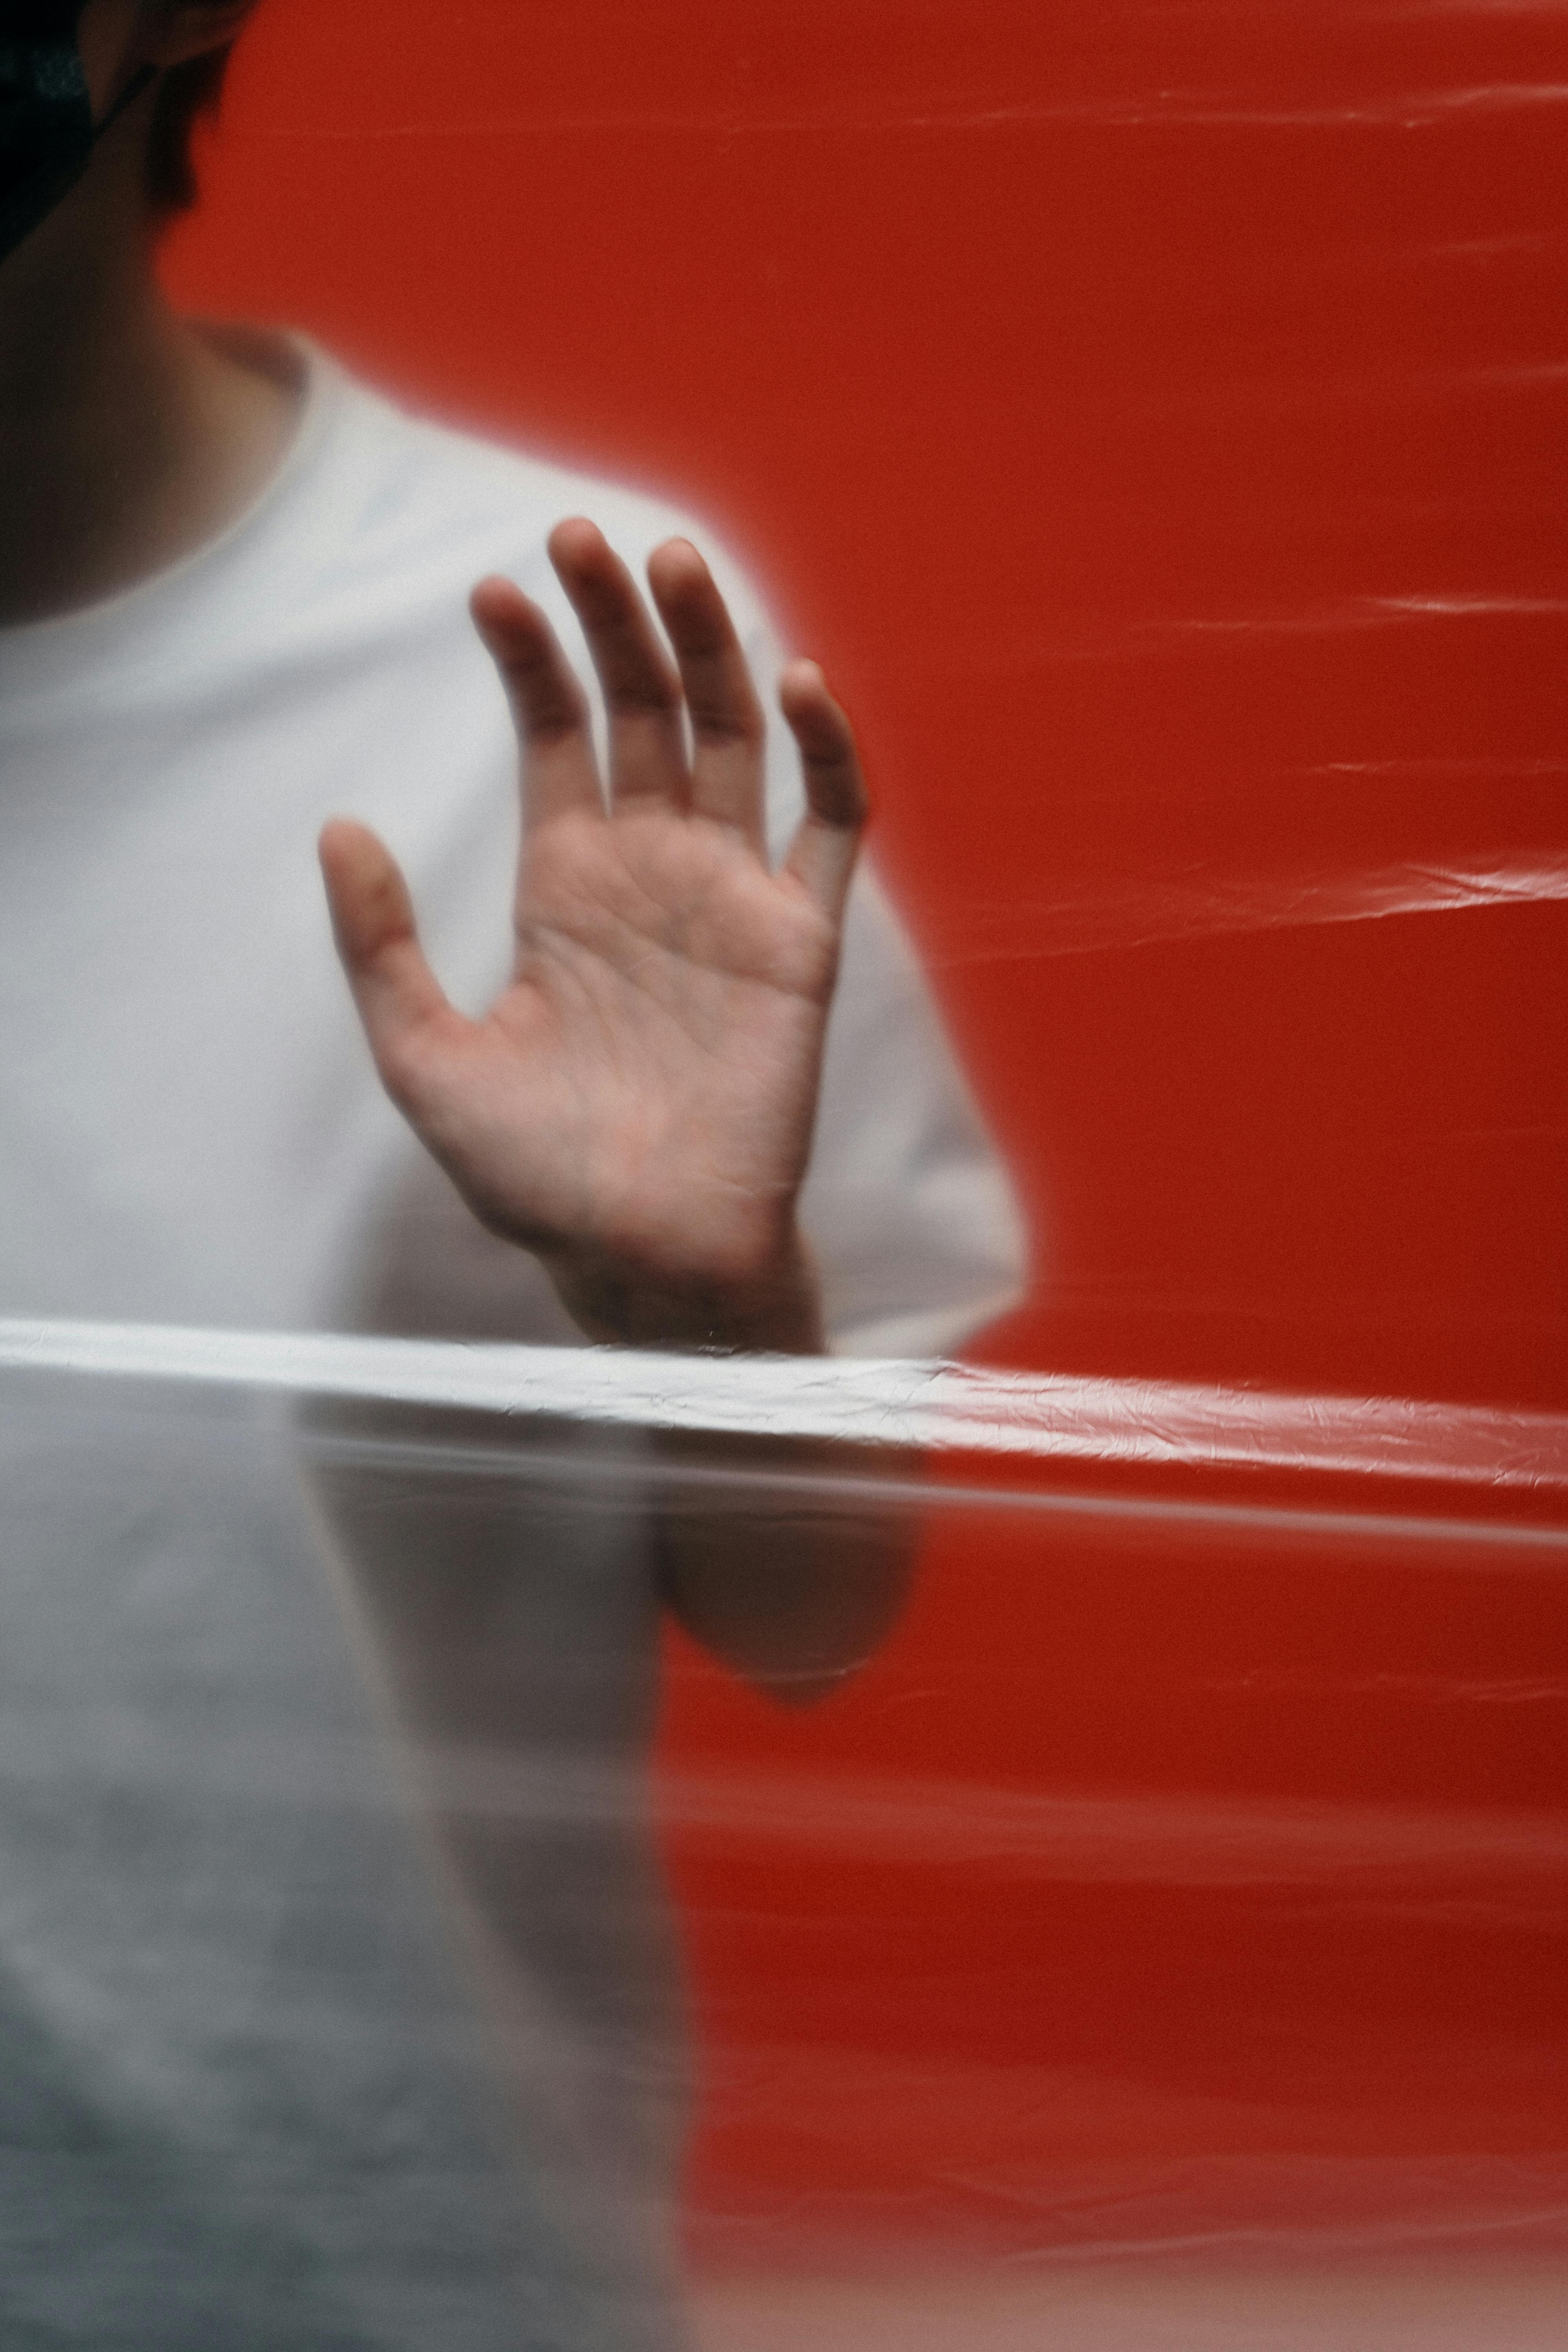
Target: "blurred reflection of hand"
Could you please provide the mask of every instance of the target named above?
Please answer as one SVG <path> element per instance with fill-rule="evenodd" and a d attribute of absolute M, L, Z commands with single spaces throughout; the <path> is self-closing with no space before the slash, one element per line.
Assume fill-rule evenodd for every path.
<path fill-rule="evenodd" d="M 629 573 L 592 523 L 575 519 L 552 532 L 549 554 L 584 631 L 609 717 L 607 797 L 597 770 L 585 698 L 542 613 L 509 582 L 489 578 L 473 592 L 472 614 L 507 688 L 521 739 L 524 821 L 515 904 L 516 955 L 511 982 L 478 1023 L 451 1006 L 421 951 L 406 884 L 384 845 L 357 822 L 336 819 L 323 830 L 321 853 L 339 949 L 383 1084 L 483 1223 L 538 1255 L 588 1336 L 640 1344 L 820 1348 L 822 1332 L 816 1279 L 795 1213 L 809 1148 L 843 910 L 867 805 L 852 732 L 814 664 L 797 661 L 784 675 L 780 702 L 803 755 L 808 808 L 782 865 L 770 871 L 763 835 L 763 718 L 740 645 L 707 565 L 688 541 L 668 541 L 649 559 L 649 586 L 677 657 L 673 666 Z"/>

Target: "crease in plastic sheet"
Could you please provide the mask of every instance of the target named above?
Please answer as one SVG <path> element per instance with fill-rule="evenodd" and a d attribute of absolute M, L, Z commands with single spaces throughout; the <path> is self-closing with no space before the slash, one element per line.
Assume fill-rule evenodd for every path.
<path fill-rule="evenodd" d="M 1568 2214 L 1563 2160 L 1552 2152 L 1521 2158 L 1468 2155 L 1394 2158 L 1271 2154 L 1228 2157 L 1207 2153 L 1163 2165 L 1100 2160 L 1016 2175 L 1000 2168 L 949 2173 L 948 2180 L 1034 2214 L 1043 2233 L 1037 2242 L 991 2254 L 989 2285 L 1021 2284 L 1032 2275 L 1090 2264 L 1118 2265 L 1116 2294 L 1109 2315 L 1115 2332 L 1065 2336 L 1097 2352 L 1177 2351 L 1310 2352 L 1363 2344 L 1439 2352 L 1557 2352 L 1561 2334 L 1498 2332 L 1499 2281 L 1483 2278 L 1479 2294 L 1453 2273 L 1432 2280 L 1433 2291 L 1460 2295 L 1453 2329 L 1417 2305 L 1419 2336 L 1400 2324 L 1410 2281 L 1396 2274 L 1374 2282 L 1384 2305 L 1369 2337 L 1365 2303 L 1352 2317 L 1334 2312 L 1317 2265 L 1360 2257 L 1379 2261 L 1510 2251 L 1510 2240 L 1560 2230 Z M 1310 2260 L 1315 2272 L 1305 2280 L 1276 2274 L 1274 2300 L 1233 2291 L 1215 2263 L 1186 2296 L 1164 2265 L 1165 2257 L 1242 2255 L 1263 2265 Z M 1156 2265 L 1158 2305 L 1142 2310 L 1127 2264 Z M 1526 2311 L 1537 2326 L 1561 2316 L 1550 2283 L 1542 2281 Z M 1195 2215 L 1224 2206 L 1237 2217 L 1227 2226 L 1194 2226 Z M 999 2338 L 1007 2347 L 1054 2341 L 1052 2335 L 1022 2339 L 1009 2330 Z M 1051 2306 L 1032 2306 L 1034 2326 L 1052 2328 Z M 1352 2334 L 1330 2335 L 1337 2318 L 1347 2320 Z M 970 2308 L 987 2314 L 984 2285 Z M 999 2325 L 1009 2327 L 1006 2303 L 1000 2304 Z"/>
<path fill-rule="evenodd" d="M 984 644 L 963 647 L 962 668 L 966 674 L 1005 675 L 1057 665 L 1110 666 L 1180 656 L 1186 663 L 1200 647 L 1277 654 L 1289 649 L 1289 640 L 1338 641 L 1458 622 L 1559 623 L 1568 616 L 1568 601 L 1555 598 L 1425 592 L 1225 612 L 1173 612 L 1127 621 L 1093 612 L 1046 609 L 1032 616 L 1028 626 L 992 633 Z M 1568 362 L 1482 370 L 1434 377 L 1358 375 L 1315 383 L 1312 399 L 1364 402 L 1422 393 L 1444 396 L 1568 384 Z M 1559 758 L 1492 756 L 1479 760 L 1417 756 L 1402 760 L 1321 763 L 1303 772 L 1464 773 L 1494 777 L 1561 775 L 1564 763 Z M 1229 385 L 1205 400 L 1205 407 L 1276 408 L 1295 396 L 1299 387 L 1265 379 Z"/>
<path fill-rule="evenodd" d="M 1165 875 L 1115 877 L 973 917 L 959 941 L 938 959 L 947 964 L 1071 956 L 1219 937 L 1367 923 L 1395 918 L 1499 910 L 1568 902 L 1568 854 L 1409 862 L 1365 870 L 1247 874 L 1202 866 Z"/>
<path fill-rule="evenodd" d="M 1502 115 L 1568 107 L 1568 82 L 1520 80 L 1404 89 L 1318 105 L 1291 104 L 1215 88 L 1152 89 L 1138 93 L 1096 93 L 1014 103 L 903 103 L 872 107 L 829 103 L 774 113 L 708 109 L 693 111 L 612 109 L 483 113 L 282 134 L 311 141 L 490 141 L 623 131 L 677 136 L 829 136 L 998 131 L 1053 125 L 1114 130 L 1166 129 L 1320 130 L 1427 129 L 1468 117 Z"/>
<path fill-rule="evenodd" d="M 1265 609 L 1233 614 L 1184 614 L 1144 624 L 1139 634 L 1155 635 L 1170 633 L 1219 636 L 1326 635 L 1399 625 L 1426 620 L 1503 619 L 1557 620 L 1568 615 L 1568 599 L 1531 595 L 1432 591 L 1359 597 L 1323 606 L 1301 605 L 1277 612 Z M 1568 363 L 1552 363 L 1537 368 L 1507 371 L 1507 381 L 1568 381 Z M 1472 373 L 1464 381 L 1478 381 Z"/>
<path fill-rule="evenodd" d="M 0 1319 L 0 1370 L 191 1381 L 622 1428 L 813 1442 L 1048 1463 L 1265 1469 L 1419 1483 L 1548 1498 L 1568 1496 L 1568 1414 L 1395 1398 L 1301 1394 L 1221 1385 L 987 1370 L 939 1361 L 573 1349 L 44 1319 Z"/>
<path fill-rule="evenodd" d="M 722 1771 L 667 1763 L 658 1769 L 658 1813 L 667 1831 L 846 1857 L 873 1854 L 887 1864 L 1077 1885 L 1302 1889 L 1317 1895 L 1426 1906 L 1456 1904 L 1568 1927 L 1568 1814 L 1519 1810 L 1139 1790 L 1035 1790 L 915 1773 L 844 1779 L 727 1765 Z M 213 1798 L 308 1810 L 329 1790 L 335 1804 L 366 1814 L 402 1809 L 377 1755 L 363 1743 L 236 1728 L 220 1746 L 172 1727 L 161 1730 L 99 1713 L 92 1725 L 93 1747 L 122 1794 L 179 1790 L 196 1772 Z M 625 1823 L 628 1799 L 625 1769 L 550 1748 L 491 1748 L 420 1739 L 416 1744 L 420 1795 L 447 1818 L 549 1832 L 613 1829 Z M 0 1727 L 0 1772 L 15 1790 L 55 1779 L 82 1725 L 19 1707 Z"/>

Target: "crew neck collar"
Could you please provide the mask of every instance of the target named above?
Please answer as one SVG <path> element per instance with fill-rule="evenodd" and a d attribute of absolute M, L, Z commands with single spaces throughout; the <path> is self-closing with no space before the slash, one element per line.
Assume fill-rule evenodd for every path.
<path fill-rule="evenodd" d="M 289 522 L 305 500 L 308 483 L 346 396 L 348 382 L 335 363 L 309 339 L 294 333 L 222 326 L 210 331 L 252 346 L 261 340 L 299 373 L 300 393 L 292 435 L 278 463 L 252 499 L 216 533 L 174 562 L 93 603 L 46 618 L 0 627 L 0 725 L 21 707 L 68 691 L 89 691 L 94 681 L 136 666 L 170 642 L 170 626 L 220 596 L 225 585 L 263 540 Z"/>

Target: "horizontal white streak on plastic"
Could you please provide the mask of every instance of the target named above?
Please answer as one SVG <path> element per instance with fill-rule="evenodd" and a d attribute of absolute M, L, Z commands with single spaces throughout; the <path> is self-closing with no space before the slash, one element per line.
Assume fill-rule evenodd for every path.
<path fill-rule="evenodd" d="M 1037 2134 L 1039 2117 L 1084 2119 L 1089 2145 L 1105 2149 L 1112 2116 L 1127 2147 L 1178 2150 L 1166 2158 L 1077 2153 L 1083 2141 L 1056 2140 L 1072 2154 L 982 2157 L 942 2164 L 942 2181 L 1040 2235 L 944 2268 L 931 2263 L 924 2206 L 910 2200 L 908 2225 L 875 2188 L 836 2190 L 836 2244 L 853 2251 L 847 2287 L 830 2257 L 817 2279 L 801 2283 L 791 2206 L 782 2224 L 784 2277 L 717 2272 L 696 2290 L 718 2342 L 750 2342 L 760 2313 L 763 2345 L 812 2346 L 816 2352 L 943 2352 L 959 2343 L 1005 2352 L 1563 2352 L 1561 2262 L 1541 2261 L 1541 2242 L 1562 2246 L 1568 2167 L 1559 2153 L 1361 2153 L 1215 2152 L 1205 2143 L 1217 2109 L 1180 2082 L 1155 2091 L 1147 2074 L 979 2062 L 949 2047 L 914 2069 L 875 2053 L 833 2047 L 818 2078 L 821 2112 L 908 2111 L 927 2118 L 942 2099 L 961 2147 L 979 2115 Z M 796 2044 L 774 2053 L 751 2044 L 751 2079 L 763 2086 L 787 2081 L 798 2104 L 802 2060 Z M 1283 2146 L 1300 2134 L 1300 2111 L 1276 2105 Z M 766 2246 L 765 2223 L 738 2243 Z"/>
<path fill-rule="evenodd" d="M 1404 782 L 1473 781 L 1491 785 L 1568 776 L 1568 758 L 1515 758 L 1505 755 L 1487 755 L 1479 758 L 1410 756 L 1382 759 L 1334 760 L 1306 766 L 1291 772 L 1311 777 L 1374 776 Z"/>
<path fill-rule="evenodd" d="M 1387 628 L 1417 622 L 1489 619 L 1556 621 L 1568 616 L 1568 600 L 1511 594 L 1490 594 L 1464 592 L 1430 593 L 1361 597 L 1332 604 L 1231 614 L 1190 614 L 1150 621 L 1142 625 L 1142 633 L 1254 637 L 1329 636 Z M 1568 369 L 1556 362 L 1544 369 L 1511 370 L 1501 381 L 1515 384 L 1568 380 Z"/>
<path fill-rule="evenodd" d="M 1037 672 L 1051 665 L 1121 665 L 1176 657 L 1188 662 L 1199 646 L 1221 654 L 1266 655 L 1300 640 L 1321 640 L 1326 646 L 1398 632 L 1445 630 L 1476 624 L 1552 625 L 1555 635 L 1568 616 L 1568 599 L 1458 590 L 1428 591 L 1232 611 L 1157 613 L 1132 618 L 1045 609 L 983 646 L 966 643 L 949 660 L 952 677 L 1008 677 Z M 1217 398 L 1277 407 L 1282 395 L 1296 405 L 1303 394 L 1313 405 L 1436 394 L 1446 399 L 1568 386 L 1568 362 L 1456 371 L 1440 376 L 1405 372 L 1376 377 L 1304 378 L 1227 387 L 1223 396 L 1205 390 L 1210 411 Z M 1500 778 L 1563 773 L 1562 759 L 1503 757 L 1482 760 L 1329 763 L 1304 772 L 1473 773 Z"/>
<path fill-rule="evenodd" d="M 1527 80 L 1378 93 L 1321 105 L 1291 105 L 1233 92 L 1173 89 L 1076 97 L 1017 104 L 888 104 L 878 108 L 812 107 L 780 116 L 717 108 L 691 112 L 618 109 L 572 113 L 544 110 L 500 115 L 477 110 L 471 114 L 342 129 L 321 124 L 273 135 L 307 143 L 378 143 L 421 140 L 474 142 L 635 131 L 680 137 L 855 136 L 919 133 L 969 133 L 1068 125 L 1112 130 L 1171 128 L 1310 131 L 1430 128 L 1455 120 L 1568 106 L 1568 83 Z"/>
<path fill-rule="evenodd" d="M 1568 1818 L 1474 1809 L 1405 1808 L 1326 1801 L 1250 1801 L 1163 1794 L 1058 1794 L 900 1778 L 885 1783 L 793 1780 L 784 1774 L 673 1775 L 660 1778 L 660 1818 L 690 1832 L 757 1836 L 895 1861 L 997 1869 L 1070 1883 L 1222 1885 L 1331 1885 L 1347 1892 L 1360 1880 L 1408 1885 L 1506 1879 L 1514 1896 L 1536 1879 L 1553 1911 L 1568 1926 Z M 433 1771 L 432 1787 L 454 1810 L 484 1798 L 483 1781 L 443 1760 Z"/>
<path fill-rule="evenodd" d="M 1267 1503 L 1193 1503 L 1170 1496 L 1090 1494 L 899 1477 L 871 1477 L 836 1470 L 725 1470 L 712 1463 L 660 1463 L 639 1452 L 625 1459 L 600 1453 L 592 1464 L 595 1506 L 625 1511 L 628 1488 L 640 1504 L 658 1495 L 660 1510 L 712 1512 L 728 1499 L 758 1518 L 772 1507 L 793 1517 L 847 1517 L 907 1508 L 922 1512 L 1022 1512 L 1038 1519 L 1078 1519 L 1082 1530 L 1105 1526 L 1124 1536 L 1142 1524 L 1156 1528 L 1171 1541 L 1188 1536 L 1335 1545 L 1394 1543 L 1459 1549 L 1466 1570 L 1477 1567 L 1476 1551 L 1568 1557 L 1568 1527 L 1524 1527 L 1506 1519 L 1450 1519 L 1406 1510 L 1294 1510 Z M 300 1447 L 311 1462 L 376 1472 L 384 1477 L 495 1479 L 575 1490 L 579 1508 L 589 1507 L 581 1451 L 416 1444 L 302 1431 Z"/>
<path fill-rule="evenodd" d="M 1247 874 L 1206 870 L 1082 887 L 977 919 L 968 943 L 939 950 L 936 961 L 947 963 L 1085 954 L 1196 939 L 1361 923 L 1405 917 L 1568 903 L 1568 856 L 1547 854 L 1522 858 L 1474 859 L 1339 873 Z"/>
<path fill-rule="evenodd" d="M 1266 1469 L 1430 1482 L 1485 1492 L 1568 1496 L 1568 1415 L 1383 1398 L 1315 1396 L 1208 1385 L 993 1370 L 934 1362 L 778 1356 L 674 1354 L 47 1320 L 0 1319 L 0 1369 L 204 1382 L 580 1423 L 590 1426 L 788 1439 L 1065 1464 Z"/>
<path fill-rule="evenodd" d="M 1395 633 L 1505 626 L 1510 635 L 1549 623 L 1554 640 L 1568 619 L 1568 601 L 1455 595 L 1363 597 L 1332 604 L 1243 611 L 1154 614 L 1135 620 L 1048 610 L 982 645 L 965 643 L 948 660 L 947 674 L 955 680 L 1029 678 L 1065 666 L 1121 668 L 1176 660 L 1187 666 L 1199 652 L 1221 657 L 1271 658 L 1303 641 L 1320 641 L 1326 650 Z M 1527 392 L 1549 382 L 1554 390 L 1568 389 L 1568 365 L 1542 370 L 1471 371 L 1442 380 L 1411 376 L 1313 383 L 1307 390 L 1310 404 L 1321 409 L 1335 402 L 1384 400 L 1437 394 L 1449 400 L 1474 394 Z M 1319 765 L 1296 773 L 1373 772 L 1458 776 L 1468 772 L 1500 780 L 1563 773 L 1563 761 L 1504 758 L 1480 761 L 1429 761 Z M 1275 385 L 1226 394 L 1239 406 L 1280 405 Z M 1304 380 L 1298 374 L 1284 390 L 1296 406 Z"/>
<path fill-rule="evenodd" d="M 584 1462 L 580 1452 L 353 1439 L 306 1430 L 300 1440 L 312 1463 L 374 1470 L 384 1477 L 500 1480 L 572 1489 L 577 1508 L 626 1509 L 629 1489 L 640 1507 L 654 1496 L 665 1513 L 721 1509 L 727 1497 L 758 1518 L 772 1509 L 797 1520 L 813 1515 L 840 1518 L 899 1509 L 976 1516 L 996 1512 L 1076 1522 L 1081 1535 L 1099 1528 L 1123 1538 L 1141 1526 L 1158 1529 L 1168 1542 L 1192 1538 L 1344 1548 L 1371 1542 L 1447 1551 L 1466 1572 L 1474 1572 L 1481 1551 L 1494 1569 L 1527 1568 L 1542 1554 L 1568 1559 L 1568 1528 L 1387 1510 L 1347 1511 L 1089 1493 L 850 1474 L 737 1468 L 601 1454 L 592 1461 L 593 1505 L 584 1495 Z"/>
<path fill-rule="evenodd" d="M 770 1843 L 908 1865 L 983 1870 L 1063 1883 L 1188 1886 L 1296 1886 L 1422 1899 L 1470 1890 L 1568 1926 L 1568 1815 L 1491 1809 L 1130 1791 L 1038 1791 L 932 1776 L 835 1776 L 728 1767 L 721 1773 L 660 1768 L 650 1801 L 663 1825 L 697 1837 Z M 279 1738 L 237 1726 L 219 1738 L 86 1709 L 10 1710 L 0 1727 L 0 1768 L 8 1784 L 37 1785 L 81 1775 L 130 1790 L 192 1784 L 262 1805 L 327 1806 L 353 1812 L 402 1809 L 407 1796 L 378 1738 Z M 444 1746 L 407 1743 L 418 1800 L 450 1814 L 541 1830 L 616 1828 L 647 1812 L 650 1794 L 637 1773 L 561 1750 Z"/>

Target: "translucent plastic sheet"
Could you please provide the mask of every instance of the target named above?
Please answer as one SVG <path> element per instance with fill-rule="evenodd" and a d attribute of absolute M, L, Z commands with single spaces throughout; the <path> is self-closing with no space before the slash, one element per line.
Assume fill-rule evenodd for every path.
<path fill-rule="evenodd" d="M 1123 1468 L 1195 1473 L 1254 1472 L 1349 1482 L 1342 1491 L 1365 1500 L 1449 1487 L 1479 1513 L 1494 1503 L 1561 1513 L 1568 1505 L 1568 1417 L 1526 1410 L 1342 1396 L 1308 1396 L 1180 1383 L 1017 1373 L 946 1363 L 773 1355 L 671 1354 L 394 1339 L 0 1319 L 0 1369 L 140 1377 L 334 1395 L 367 1403 L 482 1412 L 521 1423 L 564 1415 L 588 1426 L 869 1449 L 871 1461 L 917 1448 L 929 1462 L 1015 1460 L 1084 1478 Z M 1490 1521 L 1497 1540 L 1533 1540 L 1530 1524 Z M 1246 1509 L 1233 1479 L 1227 1507 Z M 1119 1513 L 1136 1509 L 1127 1496 L 1110 1505 Z M 1475 1540 L 1487 1540 L 1487 1524 L 1470 1523 Z"/>
<path fill-rule="evenodd" d="M 1563 1406 L 1563 827 L 1560 145 L 1568 58 L 1560 7 L 1301 0 L 1268 6 L 922 0 L 660 0 L 552 12 L 475 0 L 461 39 L 430 40 L 418 6 L 385 6 L 365 44 L 351 9 L 271 0 L 241 50 L 203 209 L 177 232 L 171 281 L 194 304 L 293 320 L 425 404 L 680 496 L 757 570 L 791 639 L 819 651 L 850 698 L 870 752 L 879 848 L 1031 1218 L 1032 1292 L 989 1352 L 1033 1368 Z"/>
<path fill-rule="evenodd" d="M 937 1366 L 651 1358 L 36 1323 L 0 1329 L 7 1533 L 3 1760 L 8 2044 L 17 2053 L 7 2227 L 56 2253 L 10 2269 L 18 2342 L 103 2309 L 129 2343 L 340 2326 L 348 2342 L 608 2345 L 670 2342 L 679 2307 L 702 2345 L 1553 2344 L 1567 2309 L 1562 2005 L 1568 1819 L 1560 1801 L 1568 1425 L 1405 1407 L 1380 1465 L 1375 1407 L 1352 1401 L 1186 1394 L 988 1378 Z M 656 1622 L 650 1531 L 716 1530 L 743 1625 L 775 1530 L 814 1530 L 849 1602 L 920 1560 L 890 1637 L 869 1662 L 846 1652 L 805 1708 L 763 1695 Z"/>
<path fill-rule="evenodd" d="M 1563 131 L 1568 118 L 1568 0 L 264 0 L 245 16 L 216 113 L 193 117 L 194 184 L 132 49 L 227 37 L 245 12 L 0 0 L 0 2352 L 1554 2352 L 1568 2339 L 1568 965 Z M 379 1087 L 331 930 L 312 845 L 325 819 L 375 826 L 400 858 L 439 982 L 478 1015 L 502 983 L 519 833 L 518 744 L 466 601 L 499 570 L 541 600 L 586 684 L 592 652 L 546 534 L 585 512 L 644 578 L 667 533 L 714 564 L 771 724 L 761 814 L 775 857 L 800 813 L 780 665 L 818 656 L 860 743 L 873 816 L 837 966 L 792 1333 L 702 1353 L 706 1317 L 617 1327 L 562 1234 L 525 1216 L 484 1228 Z M 664 1066 L 605 1024 L 553 1096 L 530 1087 L 504 1172 L 575 1119 L 603 1068 Z M 747 1192 L 730 1171 L 677 1169 L 688 1237 Z M 689 1144 L 707 1131 L 679 1083 L 639 1130 Z M 778 1058 L 754 1034 L 726 1065 L 737 1099 Z M 177 67 L 183 104 L 216 88 L 213 50 Z"/>

